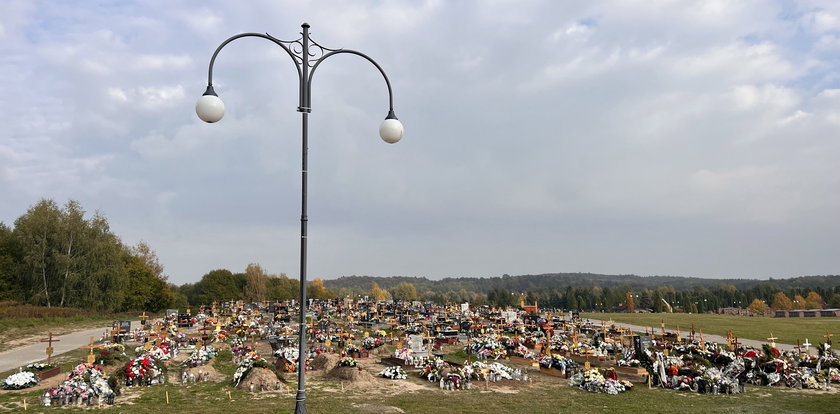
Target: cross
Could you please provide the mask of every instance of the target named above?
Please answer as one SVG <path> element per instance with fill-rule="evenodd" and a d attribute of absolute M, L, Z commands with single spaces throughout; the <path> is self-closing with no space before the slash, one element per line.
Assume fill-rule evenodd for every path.
<path fill-rule="evenodd" d="M 734 335 L 732 331 L 728 331 L 727 334 L 726 340 L 728 344 L 730 351 L 734 351 L 735 349 L 735 339 Z"/>
<path fill-rule="evenodd" d="M 692 323 L 691 327 L 690 336 L 692 342 L 694 341 L 695 333 L 695 325 Z"/>
<path fill-rule="evenodd" d="M 40 342 L 48 342 L 48 346 L 46 349 L 46 353 L 48 357 L 47 362 L 48 365 L 51 365 L 51 354 L 52 356 L 54 350 L 51 343 L 61 341 L 58 339 L 53 339 L 53 335 L 50 331 L 48 334 L 48 338 L 46 339 L 41 339 Z"/>
<path fill-rule="evenodd" d="M 145 326 L 146 322 L 146 320 L 150 317 L 147 315 L 146 314 L 145 310 L 140 316 L 139 314 L 140 321 L 142 326 Z"/>
<path fill-rule="evenodd" d="M 92 365 L 95 361 L 95 355 L 93 354 L 93 350 L 95 349 L 99 349 L 104 348 L 104 346 L 98 345 L 94 345 L 94 338 L 95 337 L 91 336 L 89 345 L 80 347 L 79 349 L 89 349 L 90 351 L 89 355 L 87 357 L 87 362 Z"/>
<path fill-rule="evenodd" d="M 808 342 L 810 341 L 806 338 L 805 342 L 802 344 L 805 349 L 807 354 L 810 355 L 809 349 L 811 345 L 812 344 Z"/>
<path fill-rule="evenodd" d="M 772 332 L 771 331 L 771 336 L 766 339 L 769 341 L 771 341 L 771 347 L 776 348 L 776 344 L 775 340 L 778 339 L 778 338 L 774 336 Z"/>
<path fill-rule="evenodd" d="M 699 335 L 700 343 L 701 347 L 704 352 L 706 351 L 706 347 L 702 331 L 702 329 L 699 330 Z"/>
<path fill-rule="evenodd" d="M 664 319 L 662 319 L 661 322 L 661 328 L 662 336 L 664 337 L 666 333 L 665 325 L 664 323 Z"/>

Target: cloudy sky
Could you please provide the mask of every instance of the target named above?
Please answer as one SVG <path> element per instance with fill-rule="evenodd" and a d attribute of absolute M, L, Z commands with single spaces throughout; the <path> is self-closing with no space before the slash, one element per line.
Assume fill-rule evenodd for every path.
<path fill-rule="evenodd" d="M 208 125 L 195 118 L 194 102 L 205 90 L 208 60 L 221 41 L 240 32 L 263 32 L 294 41 L 304 21 L 311 24 L 312 39 L 327 47 L 356 49 L 376 59 L 392 79 L 397 113 L 407 129 L 404 140 L 392 146 L 379 140 L 377 128 L 387 112 L 387 93 L 379 73 L 368 62 L 348 54 L 325 61 L 314 80 L 310 129 L 310 277 L 334 278 L 344 275 L 479 276 L 555 272 L 763 278 L 840 273 L 840 1 L 821 1 L 422 1 L 59 1 L 3 0 L 0 21 L 0 221 L 10 224 L 41 198 L 78 199 L 88 211 L 101 210 L 127 245 L 146 240 L 158 253 L 174 283 L 193 282 L 213 268 L 242 271 L 249 262 L 260 263 L 272 273 L 298 274 L 300 195 L 300 129 L 295 72 L 291 59 L 278 46 L 260 39 L 241 39 L 227 46 L 216 61 L 214 83 L 228 110 L 222 122 Z"/>

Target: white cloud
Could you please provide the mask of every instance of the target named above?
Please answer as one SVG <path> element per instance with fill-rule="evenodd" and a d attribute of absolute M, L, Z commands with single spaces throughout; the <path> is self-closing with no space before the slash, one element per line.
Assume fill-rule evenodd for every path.
<path fill-rule="evenodd" d="M 0 53 L 0 112 L 5 133 L 0 143 L 0 220 L 10 222 L 38 197 L 79 198 L 89 210 L 102 208 L 128 244 L 146 238 L 159 251 L 176 283 L 192 281 L 214 266 L 242 267 L 250 262 L 270 262 L 270 271 L 295 273 L 300 159 L 297 91 L 289 59 L 268 43 L 243 40 L 220 54 L 216 83 L 229 109 L 223 122 L 211 125 L 195 120 L 193 101 L 203 90 L 206 64 L 219 42 L 236 33 L 255 31 L 294 40 L 304 19 L 312 25 L 313 38 L 327 46 L 352 48 L 371 55 L 389 75 L 407 137 L 396 146 L 381 145 L 375 133 L 386 103 L 380 75 L 363 61 L 339 58 L 319 70 L 310 123 L 310 180 L 313 272 L 326 276 L 356 273 L 449 275 L 607 269 L 653 273 L 663 270 L 692 275 L 815 273 L 840 266 L 834 256 L 813 254 L 815 247 L 840 244 L 838 176 L 840 101 L 836 60 L 839 9 L 831 3 L 793 5 L 766 1 L 580 2 L 348 2 L 324 5 L 297 1 L 262 1 L 251 7 L 215 0 L 198 8 L 164 1 L 157 8 L 129 1 L 117 7 L 54 4 L 48 8 L 24 1 L 4 4 Z M 751 244 L 762 246 L 708 264 L 698 259 Z M 279 232 L 290 241 L 271 246 Z M 800 241 L 793 250 L 784 240 Z"/>

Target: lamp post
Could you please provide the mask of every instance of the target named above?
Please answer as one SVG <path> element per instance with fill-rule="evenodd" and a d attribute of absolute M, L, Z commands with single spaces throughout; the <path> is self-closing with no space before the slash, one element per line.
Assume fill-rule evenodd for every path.
<path fill-rule="evenodd" d="M 298 365 L 298 386 L 295 413 L 305 413 L 305 348 L 306 326 L 305 322 L 306 304 L 307 222 L 308 115 L 311 111 L 311 84 L 313 76 L 318 67 L 329 57 L 339 54 L 352 54 L 362 57 L 374 65 L 383 76 L 388 90 L 389 110 L 385 119 L 379 127 L 380 136 L 386 143 L 396 143 L 402 138 L 404 129 L 393 110 L 393 95 L 389 79 L 379 64 L 363 53 L 347 49 L 330 49 L 322 46 L 310 39 L 309 32 L 309 24 L 303 22 L 301 37 L 292 41 L 280 40 L 268 34 L 254 33 L 243 33 L 229 38 L 220 44 L 213 54 L 209 64 L 207 89 L 196 104 L 196 112 L 199 118 L 208 123 L 218 122 L 224 115 L 224 105 L 214 90 L 212 81 L 214 63 L 220 51 L 229 43 L 239 38 L 254 37 L 265 39 L 280 47 L 289 55 L 297 70 L 299 85 L 299 104 L 297 110 L 302 115 L 302 186 L 300 256 L 300 289 L 299 293 L 300 303 L 298 346 L 299 350 Z"/>

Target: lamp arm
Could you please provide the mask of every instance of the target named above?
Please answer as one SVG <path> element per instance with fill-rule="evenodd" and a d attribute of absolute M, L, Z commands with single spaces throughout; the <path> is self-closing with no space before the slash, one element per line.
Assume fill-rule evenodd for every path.
<path fill-rule="evenodd" d="M 267 34 L 257 33 L 242 33 L 229 38 L 220 44 L 214 52 L 209 63 L 208 74 L 208 86 L 212 86 L 214 64 L 218 54 L 228 44 L 237 39 L 247 37 L 256 37 L 265 39 L 270 41 L 281 47 L 291 58 L 298 73 L 299 84 L 302 85 L 303 75 L 297 56 L 293 52 L 284 42 Z M 302 86 L 301 88 L 300 93 L 302 99 L 303 93 Z"/>
<path fill-rule="evenodd" d="M 309 78 L 306 84 L 307 91 L 306 92 L 307 101 L 305 106 L 311 108 L 311 85 L 314 74 L 319 65 L 328 58 L 337 54 L 346 53 L 359 56 L 365 59 L 374 65 L 379 71 L 385 80 L 388 91 L 389 101 L 389 116 L 393 114 L 393 108 L 394 110 L 392 88 L 388 77 L 380 65 L 366 54 L 354 50 L 344 49 L 340 49 L 338 50 L 331 51 L 319 58 L 313 66 L 309 74 Z"/>

